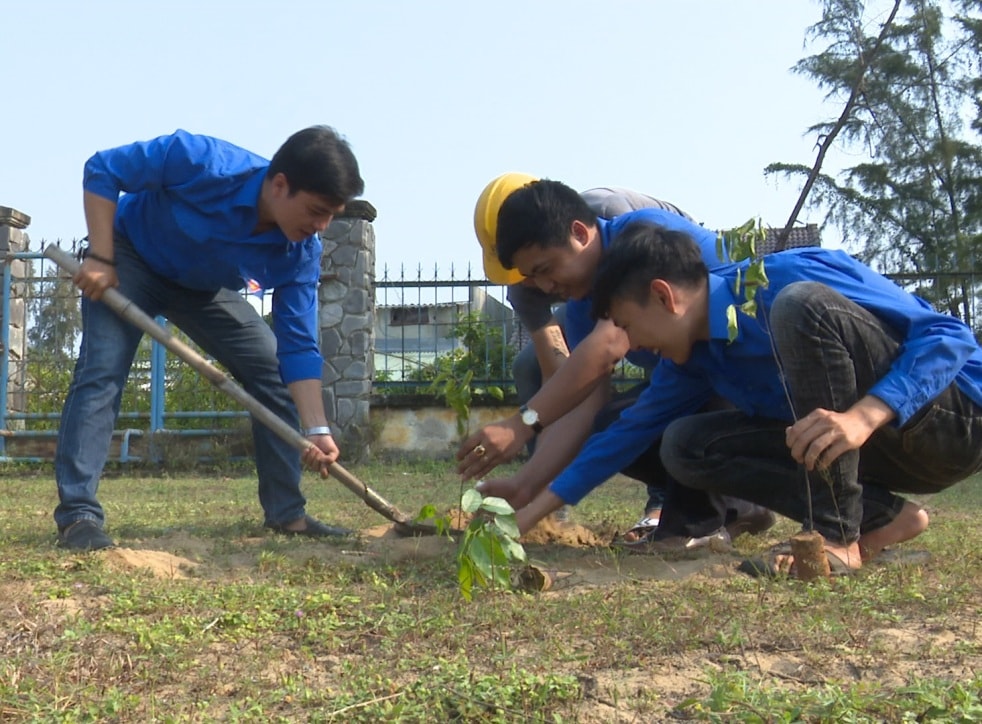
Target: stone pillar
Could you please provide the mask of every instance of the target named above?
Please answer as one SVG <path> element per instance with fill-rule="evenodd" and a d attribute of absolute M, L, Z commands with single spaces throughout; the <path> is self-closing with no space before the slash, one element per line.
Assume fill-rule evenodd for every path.
<path fill-rule="evenodd" d="M 8 339 L 9 349 L 0 352 L 7 355 L 8 363 L 7 398 L 7 412 L 26 412 L 25 372 L 27 319 L 25 279 L 29 276 L 29 263 L 24 260 L 10 261 L 11 283 L 9 306 L 10 320 L 0 320 L 8 325 Z M 27 251 L 30 237 L 23 231 L 30 223 L 31 217 L 13 208 L 0 206 L 0 263 L 7 264 L 6 254 Z M 3 313 L 0 305 L 0 316 Z"/>
<path fill-rule="evenodd" d="M 368 201 L 357 200 L 348 204 L 345 213 L 335 218 L 322 235 L 323 251 L 319 297 L 319 316 L 321 352 L 325 360 L 322 378 L 325 408 L 333 426 L 345 462 L 354 462 L 367 454 L 371 440 L 370 417 L 370 400 L 374 370 L 374 339 L 375 301 L 374 293 L 375 239 L 372 223 L 378 213 Z"/>

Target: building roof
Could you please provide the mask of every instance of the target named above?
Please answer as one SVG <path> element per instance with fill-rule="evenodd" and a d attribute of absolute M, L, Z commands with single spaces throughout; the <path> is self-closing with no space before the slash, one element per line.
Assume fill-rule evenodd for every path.
<path fill-rule="evenodd" d="M 817 224 L 805 224 L 807 225 L 793 227 L 790 231 L 784 248 L 789 249 L 812 246 L 821 246 L 821 235 Z M 783 228 L 767 227 L 765 240 L 757 251 L 762 255 L 776 251 L 777 241 Z"/>

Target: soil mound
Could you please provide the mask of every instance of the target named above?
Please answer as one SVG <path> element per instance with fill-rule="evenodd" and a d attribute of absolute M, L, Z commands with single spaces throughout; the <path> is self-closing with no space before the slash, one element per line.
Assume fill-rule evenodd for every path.
<path fill-rule="evenodd" d="M 557 521 L 554 517 L 550 516 L 541 521 L 530 531 L 521 538 L 521 542 L 525 544 L 558 545 L 577 548 L 588 547 L 601 547 L 609 544 L 609 540 L 604 539 L 592 530 L 576 523 Z"/>
<path fill-rule="evenodd" d="M 149 571 L 155 578 L 174 579 L 189 578 L 188 574 L 194 570 L 198 564 L 188 559 L 162 551 L 150 550 L 137 550 L 126 548 L 111 548 L 105 550 L 103 554 L 108 565 L 117 570 L 126 571 L 140 569 Z"/>

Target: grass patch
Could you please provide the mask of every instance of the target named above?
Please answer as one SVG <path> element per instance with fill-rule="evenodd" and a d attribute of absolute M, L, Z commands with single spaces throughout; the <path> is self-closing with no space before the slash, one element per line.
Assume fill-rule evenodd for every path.
<path fill-rule="evenodd" d="M 271 535 L 263 530 L 253 477 L 243 472 L 164 476 L 123 470 L 104 479 L 100 495 L 108 513 L 108 530 L 124 547 L 191 563 L 170 576 L 102 554 L 72 555 L 56 549 L 51 513 L 57 500 L 50 470 L 18 467 L 0 471 L 0 720 L 55 722 L 113 721 L 366 722 L 391 721 L 571 722 L 691 720 L 765 722 L 820 721 L 982 721 L 982 595 L 979 517 L 982 512 L 982 480 L 974 480 L 927 500 L 932 526 L 913 546 L 934 554 L 926 566 L 872 565 L 856 577 L 808 586 L 750 579 L 732 572 L 736 559 L 724 557 L 696 573 L 671 579 L 651 574 L 660 561 L 619 556 L 606 549 L 533 550 L 529 553 L 556 567 L 604 574 L 538 595 L 475 592 L 474 603 L 463 602 L 457 589 L 453 547 L 432 539 L 402 540 L 390 549 L 353 540 L 318 542 Z M 451 507 L 460 485 L 447 462 L 359 466 L 352 471 L 407 513 L 427 503 Z M 639 515 L 644 493 L 638 484 L 617 478 L 575 509 L 576 521 L 595 529 L 628 528 Z M 386 522 L 339 484 L 306 479 L 309 512 L 327 521 L 363 530 Z M 736 545 L 744 554 L 760 550 L 773 541 L 743 537 Z M 796 526 L 782 520 L 773 537 L 790 535 Z"/>

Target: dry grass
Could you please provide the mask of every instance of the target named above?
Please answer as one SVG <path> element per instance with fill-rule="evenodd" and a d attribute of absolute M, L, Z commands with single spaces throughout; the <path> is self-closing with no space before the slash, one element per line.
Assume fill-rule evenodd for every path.
<path fill-rule="evenodd" d="M 607 549 L 551 545 L 530 547 L 543 566 L 570 574 L 543 594 L 480 593 L 469 605 L 457 593 L 452 543 L 442 539 L 370 538 L 332 542 L 295 540 L 264 533 L 250 476 L 136 477 L 130 472 L 102 483 L 110 531 L 128 551 L 73 556 L 55 548 L 50 514 L 56 499 L 50 473 L 7 468 L 0 482 L 4 511 L 0 524 L 0 721 L 580 721 L 977 721 L 982 719 L 982 537 L 977 533 L 982 504 L 982 481 L 973 481 L 928 501 L 933 526 L 915 545 L 934 554 L 924 566 L 880 565 L 829 586 L 757 581 L 734 573 L 735 556 L 675 562 L 616 555 Z M 356 467 L 355 472 L 408 512 L 430 503 L 451 507 L 460 488 L 447 464 Z M 575 513 L 577 522 L 605 534 L 633 523 L 644 493 L 635 485 L 618 479 L 585 502 Z M 363 530 L 385 522 L 340 486 L 310 479 L 306 485 L 313 515 Z M 737 547 L 749 553 L 771 541 L 743 538 Z M 791 534 L 794 526 L 784 520 L 777 535 Z"/>

